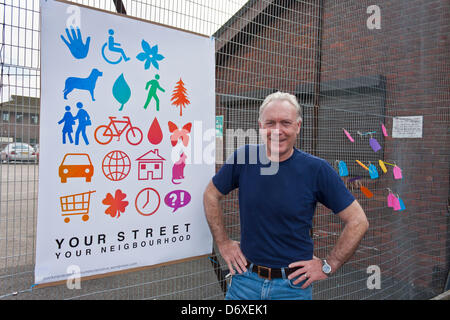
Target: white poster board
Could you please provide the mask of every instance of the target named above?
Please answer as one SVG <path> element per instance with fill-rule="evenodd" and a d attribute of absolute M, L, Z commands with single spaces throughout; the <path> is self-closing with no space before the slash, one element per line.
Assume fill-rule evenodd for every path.
<path fill-rule="evenodd" d="M 39 183 L 35 284 L 65 281 L 72 276 L 73 270 L 78 270 L 80 277 L 88 277 L 171 262 L 209 254 L 212 249 L 212 238 L 204 214 L 202 200 L 203 192 L 215 171 L 215 68 L 213 39 L 175 29 L 93 9 L 51 0 L 41 2 L 41 105 Z"/>
<path fill-rule="evenodd" d="M 423 116 L 404 116 L 400 117 L 394 117 L 393 121 L 392 138 L 422 138 L 423 126 Z"/>

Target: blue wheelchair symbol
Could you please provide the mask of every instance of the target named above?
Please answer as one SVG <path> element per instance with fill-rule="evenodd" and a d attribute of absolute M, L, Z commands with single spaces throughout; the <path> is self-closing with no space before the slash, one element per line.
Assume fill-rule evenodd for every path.
<path fill-rule="evenodd" d="M 120 46 L 122 45 L 119 43 L 114 42 L 114 30 L 110 29 L 109 28 L 108 34 L 109 32 L 108 42 L 104 43 L 102 47 L 102 55 L 105 60 L 106 61 L 111 64 L 117 64 L 121 62 L 122 60 L 126 62 L 126 61 L 130 60 L 130 58 L 126 56 L 125 52 L 124 51 Z M 110 50 L 109 55 L 105 53 L 106 49 Z M 111 57 L 111 53 L 114 53 L 113 57 Z M 117 54 L 118 53 L 121 55 L 117 56 Z"/>

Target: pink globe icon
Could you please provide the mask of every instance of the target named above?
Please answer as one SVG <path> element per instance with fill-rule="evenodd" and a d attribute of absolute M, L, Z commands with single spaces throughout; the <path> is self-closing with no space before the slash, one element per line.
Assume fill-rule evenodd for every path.
<path fill-rule="evenodd" d="M 127 177 L 129 173 L 131 168 L 131 164 L 130 159 L 127 154 L 121 151 L 116 150 L 108 153 L 104 158 L 102 164 L 102 169 L 103 173 L 109 180 L 114 181 L 118 181 L 122 180 Z"/>

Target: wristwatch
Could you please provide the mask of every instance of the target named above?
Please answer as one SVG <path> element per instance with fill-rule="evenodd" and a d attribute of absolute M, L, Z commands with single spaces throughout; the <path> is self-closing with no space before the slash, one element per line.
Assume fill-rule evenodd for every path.
<path fill-rule="evenodd" d="M 331 274 L 332 268 L 331 270 L 331 266 L 326 262 L 328 261 L 324 260 L 323 261 L 322 271 L 327 275 Z"/>

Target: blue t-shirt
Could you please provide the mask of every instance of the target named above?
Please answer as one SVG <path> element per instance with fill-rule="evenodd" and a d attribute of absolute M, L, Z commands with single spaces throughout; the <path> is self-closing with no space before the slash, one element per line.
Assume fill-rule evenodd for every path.
<path fill-rule="evenodd" d="M 272 164 L 267 158 L 264 145 L 248 145 L 238 149 L 227 161 L 213 178 L 213 183 L 220 192 L 225 195 L 234 189 L 239 188 L 240 223 L 241 229 L 241 250 L 248 260 L 258 265 L 276 268 L 286 267 L 294 261 L 311 260 L 313 255 L 313 242 L 310 236 L 312 221 L 317 202 L 321 203 L 337 214 L 349 206 L 355 199 L 334 169 L 324 160 L 294 148 L 294 153 L 288 160 Z M 270 167 L 278 164 L 278 170 L 272 175 L 260 174 Z"/>

